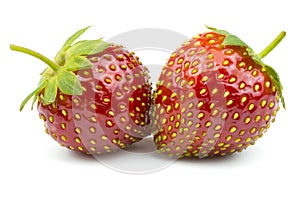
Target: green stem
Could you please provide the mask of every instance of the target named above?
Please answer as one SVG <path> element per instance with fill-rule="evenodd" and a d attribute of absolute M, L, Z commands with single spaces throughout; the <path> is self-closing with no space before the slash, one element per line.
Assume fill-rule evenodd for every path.
<path fill-rule="evenodd" d="M 286 33 L 287 32 L 283 31 L 267 46 L 267 47 L 258 54 L 258 57 L 261 59 L 265 57 L 269 53 L 281 42 L 284 37 L 285 37 Z"/>
<path fill-rule="evenodd" d="M 32 56 L 37 58 L 45 63 L 55 72 L 57 72 L 58 71 L 60 67 L 55 63 L 43 55 L 30 49 L 19 46 L 13 45 L 11 43 L 10 48 L 10 49 L 16 51 L 24 53 Z"/>

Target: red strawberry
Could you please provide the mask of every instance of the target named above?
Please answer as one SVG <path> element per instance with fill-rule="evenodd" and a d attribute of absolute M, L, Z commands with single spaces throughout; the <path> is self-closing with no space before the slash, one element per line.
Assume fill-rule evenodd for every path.
<path fill-rule="evenodd" d="M 251 145 L 266 132 L 279 109 L 279 98 L 284 106 L 284 101 L 282 95 L 282 87 L 277 73 L 269 66 L 260 60 L 277 45 L 285 35 L 284 31 L 263 51 L 258 55 L 254 53 L 252 49 L 237 37 L 225 31 L 212 28 L 210 32 L 197 35 L 192 39 L 185 43 L 171 55 L 160 76 L 154 96 L 155 105 L 153 114 L 155 127 L 154 140 L 158 150 L 171 156 L 175 155 L 179 157 L 189 156 L 194 157 L 205 157 L 217 155 L 226 155 L 241 151 Z"/>
<path fill-rule="evenodd" d="M 38 53 L 22 47 L 11 45 L 12 50 L 19 51 L 33 56 L 41 60 L 47 64 L 48 68 L 43 72 L 39 85 L 22 103 L 20 109 L 21 111 L 30 98 L 34 98 L 34 102 L 38 99 L 38 109 L 40 117 L 45 122 L 46 132 L 61 145 L 73 150 L 88 154 L 95 153 L 100 154 L 106 152 L 111 152 L 129 145 L 140 140 L 148 134 L 147 127 L 150 123 L 149 110 L 151 103 L 151 87 L 147 70 L 133 53 L 128 52 L 124 47 L 102 41 L 101 39 L 80 41 L 74 44 L 75 40 L 89 28 L 89 26 L 77 32 L 68 39 L 53 61 Z"/>

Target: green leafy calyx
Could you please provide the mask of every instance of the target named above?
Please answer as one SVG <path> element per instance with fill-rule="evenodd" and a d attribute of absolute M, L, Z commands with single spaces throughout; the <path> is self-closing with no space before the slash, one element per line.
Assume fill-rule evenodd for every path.
<path fill-rule="evenodd" d="M 228 32 L 224 30 L 220 30 L 212 27 L 207 27 L 208 29 L 220 34 L 224 35 L 225 37 L 223 41 L 222 45 L 236 46 L 245 47 L 248 53 L 256 63 L 262 66 L 264 71 L 266 71 L 269 75 L 277 90 L 283 106 L 285 109 L 285 103 L 284 98 L 282 93 L 283 89 L 278 73 L 270 66 L 263 63 L 262 60 L 265 56 L 273 50 L 281 41 L 285 36 L 287 34 L 283 31 L 262 51 L 258 54 L 255 53 L 252 48 L 236 36 L 231 34 Z"/>
<path fill-rule="evenodd" d="M 37 58 L 46 63 L 48 67 L 42 72 L 40 81 L 36 89 L 26 97 L 23 101 L 20 106 L 20 110 L 22 110 L 28 101 L 33 97 L 33 105 L 40 96 L 43 105 L 48 105 L 54 102 L 56 98 L 58 89 L 63 93 L 69 95 L 81 95 L 83 90 L 77 76 L 75 72 L 79 70 L 91 68 L 93 67 L 93 65 L 86 56 L 95 54 L 103 51 L 112 44 L 104 42 L 102 39 L 94 40 L 85 40 L 74 43 L 89 27 L 80 30 L 73 34 L 65 43 L 59 52 L 58 52 L 53 61 L 49 59 L 41 54 L 32 50 L 22 47 L 14 45 L 10 45 L 10 49 L 16 51 L 24 53 L 32 56 Z M 43 95 L 39 94 L 43 91 Z"/>

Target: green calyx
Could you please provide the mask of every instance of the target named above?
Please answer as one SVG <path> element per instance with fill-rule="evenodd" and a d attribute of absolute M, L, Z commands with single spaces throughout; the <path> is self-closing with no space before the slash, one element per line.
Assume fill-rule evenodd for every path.
<path fill-rule="evenodd" d="M 231 34 L 225 30 L 221 30 L 214 28 L 206 26 L 208 29 L 223 35 L 225 35 L 224 41 L 223 41 L 222 45 L 238 46 L 245 47 L 246 47 L 248 53 L 256 63 L 262 66 L 264 70 L 268 73 L 278 92 L 278 94 L 281 100 L 281 102 L 284 108 L 286 108 L 284 98 L 282 93 L 283 89 L 283 87 L 281 83 L 280 78 L 277 72 L 270 66 L 263 63 L 262 60 L 269 53 L 280 43 L 287 33 L 283 31 L 265 48 L 265 49 L 258 54 L 255 53 L 252 48 L 236 36 Z"/>
<path fill-rule="evenodd" d="M 14 45 L 10 45 L 10 49 L 16 51 L 24 53 L 32 56 L 37 58 L 46 63 L 48 67 L 42 72 L 41 76 L 42 76 L 36 89 L 26 97 L 23 101 L 20 106 L 20 112 L 29 100 L 33 97 L 32 109 L 37 99 L 40 92 L 44 90 L 44 93 L 41 100 L 42 100 L 43 105 L 48 105 L 54 102 L 56 98 L 58 89 L 63 93 L 67 95 L 81 95 L 83 91 L 79 80 L 75 73 L 76 71 L 93 67 L 93 65 L 86 57 L 86 56 L 95 54 L 101 52 L 112 44 L 106 43 L 102 39 L 94 40 L 85 40 L 74 43 L 89 27 L 85 28 L 80 30 L 75 33 L 68 39 L 60 50 L 55 57 L 54 61 L 51 60 L 39 53 L 29 49 L 22 47 Z"/>

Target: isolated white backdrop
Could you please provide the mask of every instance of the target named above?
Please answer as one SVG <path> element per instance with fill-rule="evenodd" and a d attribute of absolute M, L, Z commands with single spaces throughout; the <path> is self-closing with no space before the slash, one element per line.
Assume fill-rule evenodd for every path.
<path fill-rule="evenodd" d="M 266 1 L 258 0 L 240 1 L 236 0 L 192 1 L 95 1 L 89 0 L 81 1 L 75 0 L 71 1 L 55 0 L 48 1 L 28 0 L 12 0 L 0 2 L 0 63 L 1 109 L 0 116 L 1 132 L 0 199 L 60 199 L 64 198 L 75 199 L 171 199 L 263 199 L 299 199 L 300 162 L 298 145 L 300 141 L 298 119 L 300 110 L 298 105 L 299 77 L 300 71 L 298 59 L 299 35 L 298 20 L 300 16 L 297 1 L 290 0 L 280 1 Z M 77 30 L 88 25 L 93 26 L 82 38 L 91 39 L 102 37 L 110 38 L 120 33 L 141 28 L 162 28 L 172 30 L 190 37 L 205 30 L 205 24 L 227 30 L 239 36 L 255 50 L 259 52 L 283 29 L 287 32 L 286 38 L 264 61 L 275 68 L 281 76 L 287 108 L 286 112 L 281 109 L 276 120 L 264 137 L 243 153 L 220 159 L 183 159 L 158 172 L 141 175 L 123 174 L 101 165 L 98 161 L 79 155 L 60 147 L 43 132 L 42 122 L 38 119 L 36 110 L 32 112 L 27 106 L 21 114 L 18 107 L 23 98 L 34 88 L 39 79 L 38 75 L 45 66 L 39 61 L 28 56 L 9 51 L 9 44 L 13 43 L 34 49 L 50 57 L 54 56 L 67 37 Z M 154 56 L 144 54 L 140 56 L 142 61 L 160 59 Z"/>

